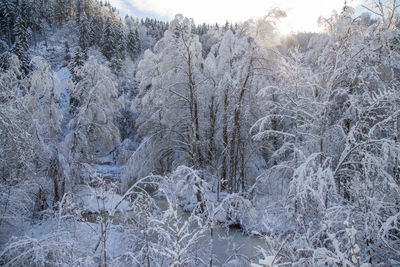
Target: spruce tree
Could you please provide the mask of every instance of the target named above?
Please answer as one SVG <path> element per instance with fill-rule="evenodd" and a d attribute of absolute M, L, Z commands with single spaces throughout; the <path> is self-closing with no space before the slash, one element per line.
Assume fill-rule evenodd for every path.
<path fill-rule="evenodd" d="M 80 21 L 79 26 L 79 45 L 81 49 L 83 55 L 83 59 L 86 60 L 87 58 L 87 54 L 88 46 L 89 48 L 91 42 L 90 38 L 90 34 L 89 23 L 86 15 L 84 11 L 83 13 L 79 21 Z"/>
<path fill-rule="evenodd" d="M 68 18 L 70 13 L 71 7 L 71 1 L 65 0 L 54 0 L 53 9 L 54 7 L 54 18 L 55 22 L 59 25 L 66 21 Z"/>
<path fill-rule="evenodd" d="M 141 47 L 137 29 L 135 31 L 131 30 L 130 29 L 129 33 L 127 37 L 127 51 L 133 61 L 140 53 Z"/>
<path fill-rule="evenodd" d="M 112 58 L 110 67 L 115 73 L 119 72 L 122 66 L 122 63 L 125 58 L 126 42 L 125 37 L 123 31 L 123 26 L 121 21 L 120 23 L 116 24 L 114 28 L 113 34 L 114 46 L 114 50 Z"/>
<path fill-rule="evenodd" d="M 64 43 L 65 51 L 65 55 L 64 59 L 67 61 L 69 61 L 71 58 L 70 52 L 70 48 L 68 43 L 66 40 Z"/>
<path fill-rule="evenodd" d="M 75 4 L 75 9 L 76 21 L 79 26 L 81 18 L 83 12 L 82 9 L 83 9 L 82 6 L 82 2 L 81 0 L 77 0 Z"/>
<path fill-rule="evenodd" d="M 140 40 L 138 31 L 136 28 L 135 32 L 134 37 L 135 44 L 134 42 L 135 45 L 134 50 L 135 55 L 139 55 L 141 52 L 142 47 L 141 46 L 141 40 Z"/>
<path fill-rule="evenodd" d="M 16 36 L 16 38 L 13 51 L 17 56 L 20 61 L 21 67 L 21 69 L 25 75 L 28 73 L 30 58 L 28 53 L 30 34 L 25 24 L 25 22 L 22 17 L 23 16 L 18 16 L 17 21 L 16 19 L 15 29 L 14 29 Z"/>
<path fill-rule="evenodd" d="M 103 27 L 104 21 L 102 17 L 98 14 L 94 14 L 89 20 L 89 26 L 90 33 L 89 31 L 90 38 L 90 42 L 91 40 L 90 46 L 97 45 L 101 45 Z"/>
<path fill-rule="evenodd" d="M 109 18 L 108 17 L 105 23 L 102 35 L 101 46 L 101 51 L 104 56 L 110 61 L 113 55 L 114 49 L 114 37 L 111 19 Z"/>
<path fill-rule="evenodd" d="M 113 41 L 115 45 L 114 47 L 115 53 L 115 54 L 119 54 L 121 58 L 125 59 L 125 55 L 124 53 L 126 49 L 126 41 L 124 33 L 122 21 L 121 21 L 113 27 Z"/>
<path fill-rule="evenodd" d="M 12 45 L 14 36 L 13 31 L 13 25 L 15 24 L 16 14 L 16 5 L 15 1 L 10 0 L 8 1 L 0 1 L 0 35 L 2 40 L 6 41 L 9 46 L 11 46 Z"/>
<path fill-rule="evenodd" d="M 72 79 L 74 82 L 78 82 L 80 79 L 81 78 L 77 75 L 77 71 L 79 67 L 83 66 L 85 61 L 84 57 L 85 57 L 84 53 L 80 47 L 77 47 L 72 61 L 70 65 L 69 64 L 69 69 L 71 73 Z"/>
<path fill-rule="evenodd" d="M 113 72 L 113 73 L 117 74 L 121 69 L 123 60 L 122 54 L 118 53 L 113 57 L 112 58 L 109 66 Z"/>

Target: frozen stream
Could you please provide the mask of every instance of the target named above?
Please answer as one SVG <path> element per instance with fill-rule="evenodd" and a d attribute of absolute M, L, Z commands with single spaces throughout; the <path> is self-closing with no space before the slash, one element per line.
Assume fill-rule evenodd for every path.
<path fill-rule="evenodd" d="M 233 261 L 229 262 L 227 261 L 233 260 L 232 256 L 236 254 L 239 258 L 243 260 L 238 266 L 250 266 L 250 260 L 253 262 L 257 262 L 255 258 L 260 252 L 256 249 L 259 247 L 265 247 L 265 243 L 264 239 L 259 237 L 246 235 L 239 229 L 230 229 L 226 227 L 217 226 L 213 232 L 213 249 L 212 247 L 213 255 L 213 265 L 216 266 L 232 266 Z M 182 222 L 188 219 L 191 213 L 186 212 L 180 207 L 178 207 L 178 215 L 182 218 Z M 204 247 L 208 247 L 210 242 L 210 231 L 206 231 L 204 239 L 202 240 Z M 163 199 L 158 199 L 157 204 L 162 210 L 166 210 L 168 205 L 167 201 Z M 197 225 L 192 227 L 198 227 Z"/>
<path fill-rule="evenodd" d="M 266 246 L 264 239 L 256 236 L 250 236 L 245 234 L 239 229 L 229 228 L 217 225 L 213 231 L 212 244 L 213 262 L 213 266 L 250 266 L 250 262 L 257 262 L 256 258 L 260 253 L 257 248 Z M 209 252 L 210 242 L 210 231 L 208 230 L 204 233 L 205 237 L 201 239 L 201 246 L 205 251 Z M 105 167 L 99 168 L 100 165 L 95 168 L 106 177 L 115 177 L 115 173 L 111 173 L 109 164 Z M 184 211 L 182 207 L 178 206 L 177 211 L 182 223 L 188 219 L 191 213 Z M 168 207 L 168 203 L 166 199 L 162 198 L 157 198 L 156 203 L 161 210 L 165 211 Z M 238 265 L 234 265 L 233 262 L 235 255 L 241 260 Z M 130 211 L 121 212 L 129 217 Z M 193 223 L 190 230 L 199 225 Z M 209 262 L 209 258 L 203 258 L 204 262 Z"/>

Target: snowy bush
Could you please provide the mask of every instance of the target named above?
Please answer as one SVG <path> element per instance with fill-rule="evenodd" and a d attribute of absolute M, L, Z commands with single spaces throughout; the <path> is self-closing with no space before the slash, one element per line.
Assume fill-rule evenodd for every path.
<path fill-rule="evenodd" d="M 317 163 L 317 158 L 321 155 L 317 154 L 314 154 L 307 158 L 305 162 L 295 169 L 292 180 L 289 185 L 289 199 L 292 206 L 294 215 L 300 214 L 308 220 L 312 220 L 319 221 L 319 218 L 324 215 L 325 211 L 329 204 L 329 201 L 335 200 L 335 187 L 332 170 L 329 167 L 329 159 L 322 166 Z"/>
<path fill-rule="evenodd" d="M 39 238 L 33 238 L 26 236 L 18 237 L 14 237 L 7 243 L 2 252 L 0 252 L 0 263 L 4 266 L 69 266 L 74 265 L 76 260 L 73 249 L 73 243 L 65 241 L 67 236 L 71 234 L 68 232 L 57 232 L 55 233 L 51 233 L 44 235 Z"/>
<path fill-rule="evenodd" d="M 183 206 L 185 211 L 192 211 L 197 208 L 197 209 L 201 210 L 207 197 L 206 194 L 210 189 L 210 187 L 206 181 L 202 178 L 200 172 L 188 167 L 184 166 L 179 166 L 169 177 L 170 180 L 168 181 L 173 191 L 171 192 L 169 197 L 176 197 L 178 201 L 179 205 Z"/>
<path fill-rule="evenodd" d="M 0 225 L 2 225 L 2 231 L 8 229 L 6 226 L 7 224 L 16 226 L 21 224 L 30 218 L 34 210 L 36 201 L 36 195 L 39 191 L 38 185 L 34 181 L 30 180 L 18 184 L 12 185 L 0 184 L 0 211 L 1 209 L 0 218 Z"/>
<path fill-rule="evenodd" d="M 191 224 L 196 224 L 194 217 L 189 217 L 188 220 L 182 220 L 181 216 L 178 215 L 177 206 L 169 202 L 168 209 L 163 214 L 162 218 L 150 220 L 151 229 L 157 236 L 157 241 L 159 242 L 151 244 L 151 249 L 157 254 L 165 258 L 168 265 L 179 267 L 188 265 L 193 266 L 199 263 L 202 249 L 199 242 L 203 234 L 204 229 L 194 227 L 192 228 Z"/>

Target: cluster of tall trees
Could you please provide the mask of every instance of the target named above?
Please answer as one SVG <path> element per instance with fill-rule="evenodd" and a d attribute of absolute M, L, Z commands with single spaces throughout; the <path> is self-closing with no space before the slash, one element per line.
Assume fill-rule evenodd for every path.
<path fill-rule="evenodd" d="M 247 23 L 236 27 L 235 32 L 228 28 L 208 30 L 208 35 L 219 36 L 214 41 L 195 34 L 193 21 L 178 15 L 152 51 L 148 50 L 138 65 L 139 93 L 132 106 L 138 113 L 137 125 L 139 133 L 148 137 L 145 141 L 152 163 L 136 164 L 140 157 L 134 154 L 127 176 L 132 178 L 144 168 L 164 174 L 183 164 L 202 171 L 203 179 L 211 183 L 214 192 L 240 193 L 256 198 L 269 198 L 268 194 L 278 195 L 278 203 L 284 201 L 287 208 L 301 227 L 329 227 L 317 234 L 320 241 L 305 238 L 307 244 L 295 244 L 315 249 L 320 247 L 312 242 L 324 242 L 323 256 L 304 259 L 309 264 L 329 264 L 328 255 L 334 254 L 339 258 L 342 248 L 351 254 L 351 249 L 342 247 L 333 252 L 329 244 L 334 244 L 336 237 L 349 246 L 350 238 L 340 234 L 341 226 L 333 222 L 353 219 L 354 227 L 363 233 L 357 236 L 363 243 L 363 258 L 373 263 L 373 251 L 386 255 L 382 247 L 393 249 L 400 242 L 397 232 L 399 222 L 398 193 L 400 184 L 399 167 L 399 90 L 398 67 L 399 51 L 398 5 L 396 1 L 378 1 L 364 6 L 368 12 L 356 17 L 352 8 L 345 6 L 341 12 L 320 20 L 325 33 L 294 36 L 297 40 L 270 46 L 274 31 L 270 31 L 267 38 L 257 34 L 273 29 L 274 21 L 269 17 L 264 18 L 264 23 Z M 399 257 L 397 252 L 390 257 Z"/>
<path fill-rule="evenodd" d="M 56 201 L 65 193 L 66 181 L 79 181 L 80 170 L 71 175 L 64 167 L 68 169 L 68 162 L 79 165 L 93 158 L 92 154 L 102 154 L 115 148 L 119 143 L 119 131 L 113 123 L 121 103 L 117 100 L 119 90 L 115 77 L 127 55 L 132 60 L 136 60 L 142 51 L 154 43 L 167 24 L 156 20 L 139 20 L 128 17 L 122 19 L 110 4 L 92 0 L 55 0 L 49 1 L 29 0 L 0 2 L 0 38 L 2 113 L 0 132 L 2 139 L 2 178 L 9 187 L 28 175 L 41 176 L 48 172 L 54 181 L 54 197 Z M 65 59 L 71 73 L 72 82 L 63 81 L 63 86 L 45 59 L 36 57 L 35 47 L 44 45 L 51 54 L 65 45 Z M 52 33 L 67 31 L 75 33 L 77 38 L 66 38 L 64 43 L 48 43 Z M 69 107 L 61 107 L 60 89 L 67 89 L 63 96 L 70 99 Z M 97 59 L 90 57 L 90 49 L 100 51 L 105 58 Z M 97 134 L 104 135 L 107 140 L 96 137 Z M 66 117 L 61 130 L 62 114 Z M 60 62 L 51 62 L 57 66 Z"/>
<path fill-rule="evenodd" d="M 342 11 L 320 21 L 323 33 L 299 34 L 280 39 L 276 25 L 285 13 L 275 8 L 263 18 L 239 24 L 222 26 L 195 25 L 193 20 L 178 14 L 172 22 L 166 23 L 151 19 L 139 20 L 129 17 L 121 18 L 109 4 L 90 0 L 14 0 L 0 2 L 0 138 L 0 192 L 1 224 L 9 223 L 22 214 L 30 217 L 30 212 L 57 206 L 72 186 L 83 182 L 86 166 L 116 150 L 124 137 L 140 144 L 126 164 L 124 177 L 129 185 L 150 174 L 167 176 L 179 169 L 196 175 L 194 180 L 187 175 L 172 175 L 178 184 L 185 184 L 201 208 L 197 211 L 206 215 L 213 194 L 219 200 L 228 195 L 222 203 L 235 202 L 231 209 L 245 208 L 265 211 L 267 205 L 292 224 L 291 233 L 269 233 L 271 251 L 281 253 L 280 258 L 299 265 L 359 265 L 363 263 L 399 262 L 400 122 L 399 60 L 400 54 L 398 1 L 365 2 L 365 14 L 356 17 L 353 9 L 345 5 Z M 68 65 L 71 81 L 61 83 L 45 59 L 35 56 L 34 44 L 47 43 L 49 34 L 72 28 L 75 38 L 62 44 L 65 48 L 64 65 Z M 267 232 L 264 214 L 259 214 L 259 224 L 251 223 L 242 227 Z M 243 213 L 231 211 L 224 220 L 232 220 Z"/>
<path fill-rule="evenodd" d="M 138 20 L 128 16 L 122 19 L 110 4 L 94 0 L 55 0 L 49 1 L 33 0 L 13 1 L 0 2 L 1 26 L 1 44 L 2 68 L 6 69 L 10 53 L 17 54 L 26 75 L 30 61 L 29 47 L 43 40 L 47 41 L 47 35 L 67 23 L 74 22 L 78 31 L 78 45 L 72 53 L 74 64 L 81 67 L 88 58 L 88 47 L 99 47 L 103 54 L 111 63 L 112 69 L 119 71 L 126 54 L 135 60 L 143 50 L 153 45 L 162 35 L 168 24 L 154 19 Z M 76 44 L 66 44 L 71 47 Z"/>
<path fill-rule="evenodd" d="M 239 190 L 239 183 L 244 187 L 244 177 L 247 173 L 247 165 L 253 165 L 248 159 L 252 153 L 249 142 L 249 130 L 251 117 L 244 117 L 257 107 L 250 104 L 255 94 L 256 87 L 254 75 L 257 64 L 255 59 L 260 52 L 252 38 L 244 35 L 235 35 L 229 30 L 221 31 L 222 40 L 213 45 L 207 57 L 203 58 L 203 51 L 199 36 L 193 33 L 194 22 L 178 15 L 152 51 L 146 51 L 143 60 L 139 63 L 137 77 L 140 81 L 138 97 L 133 101 L 133 108 L 139 111 L 138 125 L 140 133 L 152 137 L 151 142 L 161 142 L 154 157 L 154 164 L 161 173 L 168 173 L 179 164 L 188 164 L 198 169 L 206 170 L 210 174 L 220 177 L 219 186 L 232 192 Z"/>
<path fill-rule="evenodd" d="M 396 23 L 371 19 L 367 14 L 354 18 L 351 7 L 345 7 L 341 13 L 320 21 L 326 26 L 326 33 L 307 36 L 307 43 L 293 47 L 281 45 L 273 49 L 266 49 L 256 40 L 258 36 L 252 36 L 254 25 L 242 25 L 235 33 L 228 29 L 219 32 L 220 39 L 213 44 L 205 58 L 202 47 L 210 44 L 201 41 L 198 35 L 193 33 L 194 22 L 178 15 L 152 51 L 148 50 L 139 64 L 137 78 L 140 83 L 138 96 L 133 103 L 133 108 L 139 112 L 138 127 L 143 135 L 152 136 L 154 142 L 161 142 L 157 154 L 161 159 L 154 161 L 160 171 L 170 171 L 172 165 L 184 162 L 198 169 L 208 170 L 222 179 L 221 188 L 226 188 L 231 192 L 245 190 L 251 167 L 259 160 L 271 169 L 286 162 L 288 167 L 295 169 L 311 154 L 320 152 L 319 161 L 324 162 L 328 157 L 332 159 L 332 164 L 341 164 L 340 153 L 345 149 L 347 136 L 352 133 L 352 127 L 359 124 L 360 117 L 369 104 L 381 105 L 373 100 L 391 96 L 393 103 L 384 103 L 396 110 L 394 94 L 398 92 L 392 88 L 396 83 L 394 59 L 396 55 Z M 390 16 L 395 20 L 395 11 L 385 10 L 383 17 Z M 369 127 L 381 121 L 370 117 Z"/>

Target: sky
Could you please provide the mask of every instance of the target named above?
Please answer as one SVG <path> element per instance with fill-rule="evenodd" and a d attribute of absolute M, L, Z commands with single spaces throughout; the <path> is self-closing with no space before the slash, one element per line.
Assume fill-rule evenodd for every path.
<path fill-rule="evenodd" d="M 345 0 L 246 0 L 242 1 L 232 0 L 139 0 L 109 0 L 111 4 L 117 8 L 122 15 L 130 15 L 142 18 L 148 16 L 168 21 L 174 18 L 175 14 L 182 14 L 187 17 L 194 19 L 197 24 L 205 23 L 212 24 L 218 23 L 223 25 L 226 21 L 233 22 L 242 22 L 252 18 L 263 17 L 270 10 L 277 7 L 283 10 L 287 13 L 287 17 L 281 20 L 279 28 L 283 34 L 300 31 L 316 32 L 321 30 L 318 26 L 318 20 L 319 16 L 328 17 L 331 15 L 333 10 L 340 12 Z M 357 6 L 360 0 L 348 1 L 350 5 Z"/>

